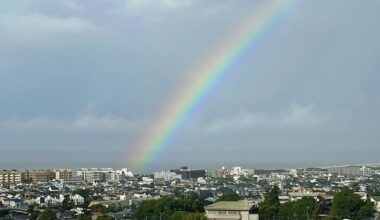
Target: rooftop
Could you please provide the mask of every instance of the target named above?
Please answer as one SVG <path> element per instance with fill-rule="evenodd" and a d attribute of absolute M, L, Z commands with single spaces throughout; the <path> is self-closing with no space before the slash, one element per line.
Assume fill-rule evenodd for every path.
<path fill-rule="evenodd" d="M 249 211 L 253 206 L 253 202 L 249 201 L 221 201 L 223 202 L 219 202 L 206 206 L 205 209 L 208 210 L 225 210 L 242 211 Z"/>

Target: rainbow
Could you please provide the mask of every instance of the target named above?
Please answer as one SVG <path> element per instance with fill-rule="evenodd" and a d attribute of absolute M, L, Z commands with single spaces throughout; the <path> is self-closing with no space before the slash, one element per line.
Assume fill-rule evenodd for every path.
<path fill-rule="evenodd" d="M 144 169 L 157 155 L 160 151 L 169 146 L 171 140 L 184 122 L 192 113 L 206 98 L 209 93 L 218 83 L 222 79 L 235 68 L 251 49 L 258 40 L 261 35 L 270 27 L 272 23 L 292 6 L 295 0 L 264 0 L 261 4 L 256 6 L 248 18 L 246 18 L 233 34 L 223 41 L 218 48 L 206 57 L 202 63 L 189 73 L 190 78 L 181 85 L 178 92 L 164 106 L 156 121 L 151 125 L 149 130 L 145 133 L 140 142 L 129 155 L 128 162 L 132 164 L 135 169 Z"/>

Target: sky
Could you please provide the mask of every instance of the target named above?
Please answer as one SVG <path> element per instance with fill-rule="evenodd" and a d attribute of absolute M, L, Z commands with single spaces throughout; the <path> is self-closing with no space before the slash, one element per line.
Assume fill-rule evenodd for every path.
<path fill-rule="evenodd" d="M 31 168 L 128 167 L 134 149 L 171 97 L 189 82 L 191 70 L 200 63 L 235 30 L 263 0 L 97 0 L 90 1 L 67 0 L 0 0 L 0 168 Z M 251 168 L 279 168 L 378 163 L 380 150 L 380 26 L 379 1 L 358 1 L 352 0 L 322 1 L 298 1 L 270 26 L 259 42 L 239 63 L 228 77 L 216 86 L 185 124 L 175 134 L 174 141 L 157 155 L 145 169 L 154 170 L 174 168 L 184 165 L 194 168 L 206 168 L 238 165 Z"/>

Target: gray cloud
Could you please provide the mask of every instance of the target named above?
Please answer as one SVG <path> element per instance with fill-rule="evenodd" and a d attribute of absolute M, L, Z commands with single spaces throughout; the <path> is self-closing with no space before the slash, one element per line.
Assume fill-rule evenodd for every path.
<path fill-rule="evenodd" d="M 12 167 L 16 164 L 6 156 L 7 152 L 19 155 L 27 165 L 47 166 L 51 164 L 77 166 L 93 166 L 101 160 L 104 165 L 129 165 L 126 155 L 144 135 L 169 98 L 191 79 L 189 71 L 203 61 L 213 48 L 223 48 L 223 42 L 257 5 L 266 1 L 188 0 L 182 1 L 158 0 L 63 1 L 0 1 L 0 167 Z M 302 166 L 346 163 L 378 162 L 380 121 L 378 115 L 380 110 L 379 89 L 380 80 L 379 69 L 380 33 L 378 8 L 380 3 L 375 1 L 364 3 L 351 0 L 325 3 L 317 1 L 298 2 L 279 19 L 267 26 L 267 30 L 224 80 L 217 85 L 177 132 L 172 143 L 164 149 L 153 164 L 157 167 L 168 167 L 186 164 L 206 167 L 239 163 L 249 166 Z M 57 153 L 72 155 L 55 160 L 40 161 L 40 155 L 54 157 Z M 96 106 L 90 111 L 82 111 L 89 105 Z M 82 154 L 94 155 L 84 161 Z"/>
<path fill-rule="evenodd" d="M 4 132 L 23 133 L 28 132 L 32 133 L 39 132 L 45 132 L 49 133 L 53 131 L 55 132 L 84 133 L 132 133 L 139 134 L 146 123 L 144 120 L 130 120 L 109 115 L 100 115 L 84 114 L 72 119 L 62 119 L 45 116 L 41 116 L 24 120 L 17 117 L 6 119 L 0 122 L 0 129 Z"/>

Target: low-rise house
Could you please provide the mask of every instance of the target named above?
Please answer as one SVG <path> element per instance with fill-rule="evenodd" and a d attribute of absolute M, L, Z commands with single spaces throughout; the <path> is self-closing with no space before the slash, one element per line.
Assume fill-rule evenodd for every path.
<path fill-rule="evenodd" d="M 84 198 L 81 196 L 77 194 L 73 195 L 71 195 L 70 198 L 74 203 L 76 206 L 84 204 Z"/>
<path fill-rule="evenodd" d="M 47 195 L 49 196 L 41 196 L 36 198 L 35 201 L 40 207 L 46 207 L 57 206 L 61 203 L 59 195 L 58 197 Z"/>
<path fill-rule="evenodd" d="M 23 208 L 27 205 L 25 205 L 25 201 L 21 199 L 11 199 L 9 203 L 9 207 L 12 208 Z"/>

